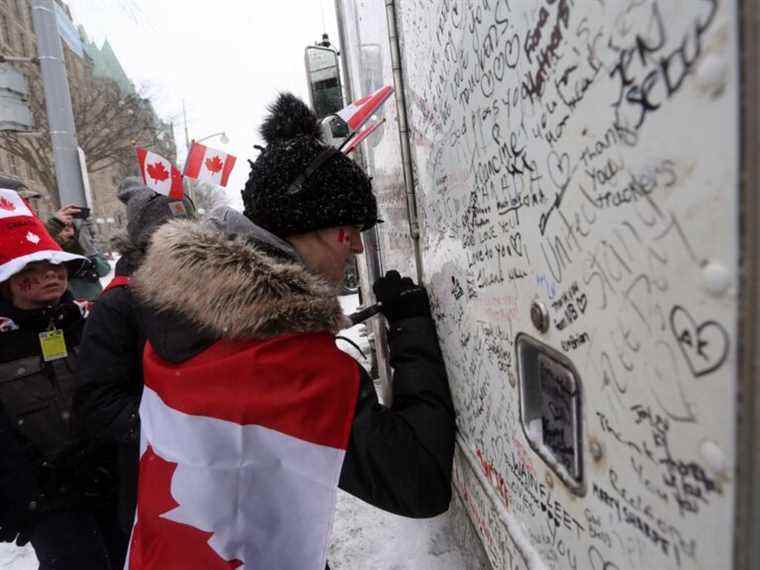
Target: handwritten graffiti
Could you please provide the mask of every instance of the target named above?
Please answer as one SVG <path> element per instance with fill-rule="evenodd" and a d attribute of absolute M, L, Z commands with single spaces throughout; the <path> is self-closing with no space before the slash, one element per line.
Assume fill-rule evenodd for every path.
<path fill-rule="evenodd" d="M 696 377 L 708 375 L 721 367 L 727 358 L 729 346 L 729 335 L 723 326 L 712 320 L 698 324 L 687 310 L 676 304 L 670 312 L 670 324 L 673 334 L 684 357 L 692 373 Z"/>

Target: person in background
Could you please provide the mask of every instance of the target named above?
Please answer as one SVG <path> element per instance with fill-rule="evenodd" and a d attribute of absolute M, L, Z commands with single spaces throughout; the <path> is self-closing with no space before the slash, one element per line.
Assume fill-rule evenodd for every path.
<path fill-rule="evenodd" d="M 60 209 L 48 220 L 47 227 L 50 233 L 65 251 L 87 257 L 86 261 L 82 266 L 69 276 L 69 286 L 74 297 L 80 300 L 94 301 L 102 290 L 100 278 L 109 275 L 111 267 L 105 258 L 91 247 L 84 248 L 82 231 L 77 224 L 83 223 L 82 214 L 83 210 L 80 206 L 68 205 Z"/>
<path fill-rule="evenodd" d="M 391 407 L 379 405 L 372 381 L 362 367 L 336 346 L 334 335 L 348 324 L 337 298 L 347 258 L 362 251 L 361 231 L 377 223 L 377 205 L 367 176 L 354 162 L 322 142 L 317 118 L 300 99 L 285 93 L 278 98 L 260 131 L 268 145 L 253 164 L 243 195 L 248 223 L 237 234 L 198 223 L 173 221 L 160 227 L 130 285 L 141 302 L 147 340 L 143 361 L 145 387 L 140 405 L 141 455 L 137 515 L 129 554 L 132 567 L 148 570 L 168 568 L 199 569 L 247 566 L 283 570 L 323 569 L 337 486 L 378 507 L 407 517 L 430 517 L 444 512 L 450 503 L 455 418 L 444 366 L 425 289 L 391 271 L 374 285 L 388 322 L 394 397 Z"/>
<path fill-rule="evenodd" d="M 119 518 L 123 532 L 128 536 L 132 526 L 136 502 L 139 449 L 139 423 L 138 410 L 142 386 L 142 355 L 145 339 L 137 302 L 129 286 L 130 277 L 140 266 L 144 257 L 152 234 L 163 224 L 173 218 L 192 217 L 194 209 L 188 198 L 180 203 L 182 208 L 172 207 L 172 200 L 148 188 L 138 178 L 130 177 L 121 181 L 117 196 L 126 206 L 127 229 L 125 233 L 114 240 L 114 245 L 120 256 L 115 267 L 115 277 L 95 302 L 85 326 L 81 346 L 82 354 L 80 369 L 81 384 L 76 397 L 77 408 L 92 436 L 117 445 L 119 450 Z"/>
<path fill-rule="evenodd" d="M 86 304 L 76 301 L 68 288 L 68 273 L 86 260 L 80 256 L 63 251 L 16 192 L 0 189 L 0 450 L 0 540 L 21 545 L 31 541 L 42 570 L 104 570 L 121 568 L 126 539 L 117 532 L 115 497 L 112 481 L 115 468 L 115 453 L 87 438 L 80 419 L 73 410 L 73 398 L 77 386 L 81 335 L 87 313 Z"/>

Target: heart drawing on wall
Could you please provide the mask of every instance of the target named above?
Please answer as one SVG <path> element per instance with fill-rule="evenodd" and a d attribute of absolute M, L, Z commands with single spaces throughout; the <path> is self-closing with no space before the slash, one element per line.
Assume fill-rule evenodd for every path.
<path fill-rule="evenodd" d="M 671 310 L 670 319 L 671 329 L 693 375 L 697 378 L 709 374 L 722 366 L 728 356 L 729 344 L 729 335 L 723 326 L 717 322 L 712 320 L 699 324 L 686 309 L 677 305 Z"/>

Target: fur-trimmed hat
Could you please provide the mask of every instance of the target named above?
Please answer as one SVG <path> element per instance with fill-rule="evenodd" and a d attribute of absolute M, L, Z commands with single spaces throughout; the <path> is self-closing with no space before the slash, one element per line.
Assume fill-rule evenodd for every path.
<path fill-rule="evenodd" d="M 187 199 L 180 203 L 154 191 L 146 186 L 137 177 L 127 177 L 120 183 L 117 194 L 120 201 L 126 205 L 127 215 L 127 237 L 134 247 L 141 249 L 147 248 L 151 237 L 155 230 L 164 223 L 176 217 L 188 217 L 192 215 L 193 206 Z M 176 204 L 183 204 L 178 210 Z"/>
<path fill-rule="evenodd" d="M 368 177 L 356 163 L 331 146 L 324 144 L 317 116 L 300 99 L 289 93 L 282 93 L 269 108 L 270 113 L 259 130 L 267 145 L 256 161 L 251 163 L 249 178 L 242 193 L 246 215 L 250 220 L 281 238 L 320 229 L 344 225 L 356 225 L 366 229 L 377 223 L 377 206 Z"/>

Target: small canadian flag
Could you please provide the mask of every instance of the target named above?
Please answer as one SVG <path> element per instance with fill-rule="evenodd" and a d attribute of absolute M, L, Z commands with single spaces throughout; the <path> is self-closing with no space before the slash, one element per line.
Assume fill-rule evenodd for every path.
<path fill-rule="evenodd" d="M 236 157 L 219 150 L 211 148 L 193 141 L 185 166 L 184 171 L 185 176 L 216 185 L 226 187 L 231 173 L 234 167 L 236 161 Z"/>
<path fill-rule="evenodd" d="M 23 201 L 21 197 L 15 192 L 0 190 L 0 219 L 5 218 L 9 218 L 19 216 L 32 216 L 33 214 Z"/>
<path fill-rule="evenodd" d="M 345 121 L 352 132 L 357 131 L 383 104 L 390 96 L 394 90 L 392 86 L 386 85 L 367 96 L 353 102 L 335 114 Z"/>
<path fill-rule="evenodd" d="M 381 125 L 386 121 L 385 117 L 381 120 L 373 123 L 369 126 L 356 134 L 348 143 L 343 150 L 344 155 L 348 155 L 353 151 L 370 135 Z"/>
<path fill-rule="evenodd" d="M 146 149 L 140 147 L 136 147 L 137 156 L 143 180 L 146 185 L 156 192 L 175 200 L 181 200 L 184 194 L 183 177 L 177 168 L 167 159 Z"/>

